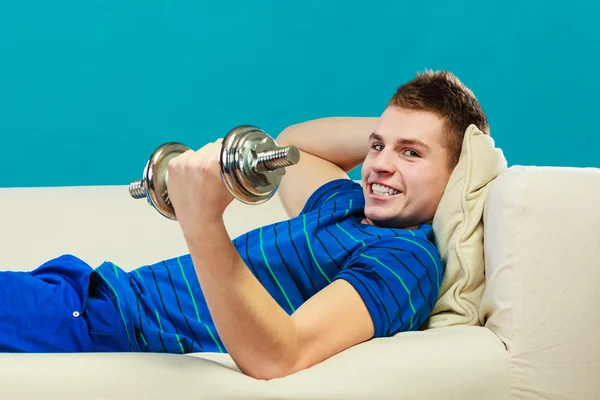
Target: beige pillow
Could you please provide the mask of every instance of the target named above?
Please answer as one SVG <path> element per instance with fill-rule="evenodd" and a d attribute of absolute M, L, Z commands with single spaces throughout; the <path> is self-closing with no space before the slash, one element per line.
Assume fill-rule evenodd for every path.
<path fill-rule="evenodd" d="M 451 176 L 433 220 L 435 243 L 439 250 L 445 269 L 441 290 L 437 301 L 423 328 L 431 328 L 454 325 L 480 325 L 478 312 L 485 285 L 484 266 L 483 231 L 482 217 L 487 193 L 493 180 L 508 166 L 502 151 L 494 147 L 494 140 L 488 135 L 484 135 L 474 124 L 466 129 L 460 159 Z"/>

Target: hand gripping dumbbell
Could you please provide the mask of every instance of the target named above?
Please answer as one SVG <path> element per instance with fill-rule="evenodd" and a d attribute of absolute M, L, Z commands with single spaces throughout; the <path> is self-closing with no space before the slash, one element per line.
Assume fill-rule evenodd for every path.
<path fill-rule="evenodd" d="M 295 146 L 279 147 L 273 139 L 262 130 L 254 126 L 244 125 L 232 129 L 222 141 L 219 153 L 219 160 L 221 177 L 227 188 L 234 197 L 246 204 L 260 204 L 271 198 L 275 193 L 285 172 L 285 167 L 297 164 L 301 155 Z M 164 144 L 155 150 L 148 161 L 144 170 L 142 179 L 132 182 L 129 186 L 130 195 L 136 199 L 147 198 L 148 202 L 161 214 L 169 219 L 176 220 L 175 211 L 169 199 L 168 192 L 168 161 L 191 148 L 179 143 L 170 142 Z"/>

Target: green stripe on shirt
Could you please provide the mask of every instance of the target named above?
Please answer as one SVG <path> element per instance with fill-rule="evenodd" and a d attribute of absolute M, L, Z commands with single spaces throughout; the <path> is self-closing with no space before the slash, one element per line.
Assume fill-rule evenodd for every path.
<path fill-rule="evenodd" d="M 397 239 L 405 240 L 406 241 L 414 244 L 420 247 L 424 250 L 425 250 L 432 260 L 433 261 L 436 268 L 436 278 L 437 288 L 439 292 L 440 290 L 439 273 L 439 269 L 434 257 L 432 255 L 425 247 L 418 243 L 412 240 L 402 237 L 397 237 Z"/>
<path fill-rule="evenodd" d="M 190 285 L 181 262 L 180 257 L 177 257 L 177 261 L 180 267 L 180 270 L 185 282 L 196 313 L 197 318 L 198 322 L 202 322 L 200 317 L 198 308 Z M 219 352 L 224 353 L 222 348 L 214 336 L 209 326 L 205 323 L 203 323 L 214 342 L 218 346 Z"/>
<path fill-rule="evenodd" d="M 409 304 L 413 312 L 410 319 L 410 328 L 408 329 L 412 330 L 413 326 L 413 319 L 416 313 L 416 311 L 412 303 L 411 297 L 411 293 L 410 291 L 404 282 L 402 278 L 386 265 L 378 259 L 377 258 L 361 254 L 362 257 L 374 260 L 378 263 L 384 267 L 389 271 L 398 279 L 408 295 Z"/>
<path fill-rule="evenodd" d="M 118 310 L 123 322 L 126 332 L 130 348 L 130 350 L 132 350 L 132 346 L 130 337 L 127 324 L 123 314 L 118 293 L 112 285 L 103 275 L 100 270 L 96 270 L 96 271 L 108 285 L 111 290 L 115 296 L 117 302 L 117 306 Z"/>
<path fill-rule="evenodd" d="M 306 227 L 306 216 L 307 215 L 303 214 L 303 229 L 306 239 L 306 241 L 309 251 L 314 262 L 322 275 L 324 276 L 328 283 L 332 283 L 329 277 L 325 274 L 316 258 L 312 248 L 308 234 Z"/>
<path fill-rule="evenodd" d="M 260 241 L 260 248 L 263 258 L 264 261 L 272 277 L 283 294 L 286 300 L 292 311 L 292 312 L 296 311 L 290 300 L 287 294 L 273 272 L 268 261 L 264 250 L 263 241 L 263 237 L 262 233 L 263 229 L 261 226 L 259 233 Z"/>

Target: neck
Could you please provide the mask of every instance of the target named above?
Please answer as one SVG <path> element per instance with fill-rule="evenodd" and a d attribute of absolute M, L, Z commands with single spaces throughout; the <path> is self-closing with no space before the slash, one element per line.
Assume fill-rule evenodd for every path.
<path fill-rule="evenodd" d="M 362 224 L 370 225 L 385 228 L 391 228 L 409 230 L 417 230 L 420 225 L 406 227 L 402 226 L 387 226 L 379 224 L 376 223 L 365 217 L 361 221 Z M 424 223 L 431 224 L 431 220 Z"/>

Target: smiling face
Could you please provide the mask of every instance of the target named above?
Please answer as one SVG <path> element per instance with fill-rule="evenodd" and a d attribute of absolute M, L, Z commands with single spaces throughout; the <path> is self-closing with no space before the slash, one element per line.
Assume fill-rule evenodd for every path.
<path fill-rule="evenodd" d="M 362 180 L 365 197 L 365 218 L 363 223 L 385 227 L 412 229 L 424 223 L 431 223 L 452 171 L 448 167 L 449 151 L 441 145 L 445 122 L 433 112 L 411 110 L 390 105 L 382 114 L 374 133 L 370 136 L 370 149 L 363 163 L 362 170 Z"/>

